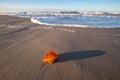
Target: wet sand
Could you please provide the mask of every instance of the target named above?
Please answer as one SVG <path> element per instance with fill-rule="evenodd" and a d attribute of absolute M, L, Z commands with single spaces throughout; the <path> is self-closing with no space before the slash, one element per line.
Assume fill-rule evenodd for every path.
<path fill-rule="evenodd" d="M 35 24 L 30 21 L 30 19 L 24 18 L 13 17 L 5 16 L 0 16 L 0 80 L 120 80 L 120 29 L 107 29 L 103 28 L 99 29 L 95 28 L 76 28 L 72 27 L 52 26 L 47 26 L 43 25 Z M 53 64 L 44 64 L 42 61 L 44 55 L 48 50 L 53 50 L 58 53 L 59 57 L 59 59 Z"/>

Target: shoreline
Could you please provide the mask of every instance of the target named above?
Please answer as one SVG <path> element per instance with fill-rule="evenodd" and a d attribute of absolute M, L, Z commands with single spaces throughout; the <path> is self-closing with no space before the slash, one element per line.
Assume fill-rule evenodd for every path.
<path fill-rule="evenodd" d="M 54 20 L 56 21 L 56 19 L 54 17 L 51 18 L 51 17 L 48 16 L 43 16 L 43 17 L 35 17 L 34 15 L 33 17 L 30 18 L 33 23 L 42 24 L 42 25 L 49 25 L 49 26 L 66 26 L 66 27 L 90 27 L 90 28 L 120 28 L 120 26 L 118 25 L 111 26 L 112 25 L 111 23 L 105 21 L 106 23 L 104 23 L 104 22 L 100 21 L 99 22 L 102 22 L 100 25 L 98 22 L 96 22 L 97 23 L 97 25 L 96 24 L 94 24 L 94 22 L 93 21 L 88 21 L 89 18 L 86 19 L 86 21 L 88 21 L 88 22 L 85 22 L 90 24 L 86 24 L 83 22 L 85 24 L 81 25 L 82 24 L 82 21 L 84 21 L 84 20 L 79 21 L 81 22 L 81 24 L 78 24 L 78 23 L 73 23 L 73 24 L 70 23 L 69 25 L 69 22 L 66 23 L 62 23 L 64 20 L 61 20 L 61 24 L 59 24 L 59 22 L 58 23 L 49 23 L 49 22 L 44 22 L 44 20 L 46 21 L 47 20 L 49 21 L 49 19 L 53 20 L 53 22 L 54 22 Z M 113 22 L 113 24 L 118 24 L 118 23 L 116 23 L 119 20 L 118 18 L 116 22 L 112 18 L 108 19 L 108 21 L 110 20 L 113 20 L 113 21 L 110 21 L 110 22 Z M 97 17 L 97 19 L 99 20 L 100 17 Z M 109 24 L 109 25 L 105 25 L 105 24 Z M 91 17 L 91 20 L 92 20 L 92 17 Z M 96 25 L 95 27 L 94 25 Z M 103 19 L 104 20 L 105 18 Z M 46 18 L 44 19 L 44 18 Z M 53 20 L 53 19 L 55 19 Z M 23 16 L 22 16 L 23 17 Z M 28 17 L 28 16 L 27 17 Z M 79 17 L 79 16 L 78 16 Z M 74 18 L 74 17 L 73 17 Z M 82 18 L 82 17 L 81 17 Z M 58 19 L 59 20 L 59 19 Z M 72 19 L 71 20 L 72 20 Z M 79 19 L 78 20 L 79 20 Z M 42 21 L 43 20 L 43 21 Z M 68 20 L 69 21 L 69 20 Z M 90 22 L 90 23 L 89 23 Z M 68 24 L 67 23 L 68 23 Z M 110 25 L 111 24 L 111 25 Z M 100 26 L 101 25 L 101 26 Z"/>
<path fill-rule="evenodd" d="M 91 26 L 81 25 L 69 24 L 55 24 L 43 23 L 33 18 L 29 18 L 31 21 L 32 22 L 36 24 L 44 25 L 49 26 L 55 26 L 60 27 L 58 26 L 62 27 L 60 26 L 65 27 L 73 27 L 86 28 L 113 28 L 111 27 L 107 27 L 109 26 L 104 27 L 100 27 L 99 25 L 99 27 L 95 27 Z M 120 27 L 113 27 L 116 28 L 120 28 Z"/>
<path fill-rule="evenodd" d="M 49 26 L 36 24 L 31 22 L 31 20 L 27 18 L 14 17 L 8 16 L 0 16 L 0 80 L 90 80 L 110 80 L 120 80 L 120 70 L 119 66 L 120 56 L 119 51 L 120 53 L 120 28 L 89 28 L 77 27 Z M 59 59 L 54 63 L 49 65 L 42 62 L 44 54 L 50 50 L 54 50 L 58 55 Z"/>

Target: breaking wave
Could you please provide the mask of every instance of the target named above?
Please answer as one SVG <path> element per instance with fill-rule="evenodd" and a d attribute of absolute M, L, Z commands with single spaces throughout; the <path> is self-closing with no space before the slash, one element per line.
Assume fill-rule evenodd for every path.
<path fill-rule="evenodd" d="M 35 18 L 31 18 L 31 22 L 38 24 L 45 25 L 58 26 L 62 26 L 75 27 L 89 27 L 84 25 L 80 25 L 70 24 L 72 25 L 68 24 L 50 24 L 41 22 Z"/>
<path fill-rule="evenodd" d="M 77 27 L 85 27 L 100 28 L 120 28 L 120 18 L 105 17 L 95 16 L 94 15 L 92 16 L 74 15 L 62 15 L 48 14 L 41 14 L 37 15 L 31 16 L 31 21 L 34 23 L 47 25 L 62 26 Z"/>

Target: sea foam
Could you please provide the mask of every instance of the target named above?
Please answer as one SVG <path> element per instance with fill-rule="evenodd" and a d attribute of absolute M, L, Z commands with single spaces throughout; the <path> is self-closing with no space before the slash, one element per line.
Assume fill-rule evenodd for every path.
<path fill-rule="evenodd" d="M 51 24 L 40 22 L 41 21 L 36 19 L 38 18 L 31 18 L 31 22 L 38 24 L 46 25 L 55 26 L 61 26 L 74 27 L 87 27 L 89 26 L 81 25 L 69 24 Z"/>
<path fill-rule="evenodd" d="M 75 27 L 83 27 L 98 28 L 120 28 L 120 18 L 106 17 L 103 16 L 103 17 L 93 15 L 89 16 L 78 15 L 68 14 L 70 15 L 60 14 L 55 15 L 57 14 L 36 14 L 38 15 L 33 15 L 30 17 L 32 22 L 34 23 L 46 25 L 56 26 L 60 26 Z"/>

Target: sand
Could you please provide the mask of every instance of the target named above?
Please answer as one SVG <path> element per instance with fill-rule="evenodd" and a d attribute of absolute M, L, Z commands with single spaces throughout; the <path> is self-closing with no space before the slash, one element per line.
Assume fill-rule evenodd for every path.
<path fill-rule="evenodd" d="M 120 30 L 119 28 L 113 29 L 107 28 L 109 29 L 102 28 L 96 29 L 98 28 L 82 28 L 55 26 L 48 26 L 36 24 L 32 23 L 29 18 L 22 18 L 6 16 L 0 16 L 0 80 L 120 80 Z M 46 64 L 42 62 L 43 57 L 45 53 L 50 50 L 53 50 L 58 53 L 59 58 L 55 63 L 51 64 Z"/>

